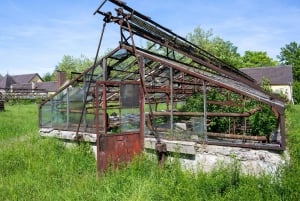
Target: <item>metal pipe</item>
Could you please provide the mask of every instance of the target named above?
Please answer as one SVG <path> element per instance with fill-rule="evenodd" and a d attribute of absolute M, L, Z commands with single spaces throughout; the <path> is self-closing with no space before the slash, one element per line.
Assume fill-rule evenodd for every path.
<path fill-rule="evenodd" d="M 203 81 L 203 112 L 204 110 L 203 114 L 204 113 L 203 117 L 204 133 L 204 141 L 207 141 L 207 114 L 208 116 L 207 111 L 207 105 L 206 100 L 207 102 L 206 91 L 206 83 L 204 79 Z"/>
<path fill-rule="evenodd" d="M 174 122 L 173 113 L 173 69 L 174 68 L 170 67 L 170 86 L 169 84 L 170 88 L 170 102 L 171 106 L 170 115 L 170 120 L 171 124 L 170 127 L 172 135 L 173 133 L 173 122 L 174 124 L 173 120 Z"/>
<path fill-rule="evenodd" d="M 91 82 L 93 78 L 94 71 L 96 67 L 97 62 L 100 49 L 104 33 L 106 25 L 106 22 L 104 22 L 103 25 L 99 41 L 96 53 L 96 56 L 94 62 L 93 68 L 91 69 L 92 71 L 90 81 L 88 83 L 87 91 L 89 91 L 91 84 Z M 80 114 L 80 118 L 76 131 L 76 138 L 77 140 L 79 136 L 78 135 L 81 124 L 85 110 L 86 103 L 88 94 L 87 92 L 84 97 L 84 101 L 81 116 Z"/>
<path fill-rule="evenodd" d="M 205 114 L 206 113 L 206 116 L 213 117 L 247 117 L 251 116 L 251 113 L 246 112 L 244 113 L 233 113 L 217 112 L 173 112 L 173 116 L 204 116 Z M 170 116 L 171 114 L 171 112 L 153 112 L 153 116 Z"/>
<path fill-rule="evenodd" d="M 66 127 L 69 128 L 69 124 L 70 122 L 69 121 L 70 117 L 69 119 L 70 115 L 70 105 L 69 100 L 70 102 L 69 97 L 69 88 L 65 89 L 67 90 L 66 100 L 67 98 L 66 102 L 67 100 L 67 123 Z"/>

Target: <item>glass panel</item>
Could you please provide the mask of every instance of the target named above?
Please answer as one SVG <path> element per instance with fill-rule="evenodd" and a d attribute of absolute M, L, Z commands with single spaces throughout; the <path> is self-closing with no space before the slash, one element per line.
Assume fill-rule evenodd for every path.
<path fill-rule="evenodd" d="M 57 94 L 50 100 L 41 106 L 40 115 L 40 127 L 53 127 L 54 129 L 71 130 L 76 131 L 78 126 L 82 112 L 83 112 L 83 115 L 80 127 L 80 131 L 88 131 L 95 132 L 95 99 L 94 88 L 93 84 L 92 84 L 87 93 L 87 88 L 90 80 L 94 84 L 95 80 L 102 79 L 101 66 L 99 65 L 92 74 L 92 70 L 85 75 L 85 78 L 80 77 L 67 88 Z M 84 99 L 86 92 L 88 95 L 86 105 L 84 109 Z"/>
<path fill-rule="evenodd" d="M 196 136 L 201 139 L 204 139 L 204 129 L 205 131 L 204 126 L 205 128 L 204 121 L 204 117 L 203 116 L 199 117 L 192 117 L 191 120 L 192 132 L 191 130 L 192 138 L 194 134 L 194 138 Z"/>
<path fill-rule="evenodd" d="M 119 50 L 111 56 L 111 58 L 120 59 L 122 59 L 128 56 L 128 53 L 126 49 L 121 49 Z"/>
<path fill-rule="evenodd" d="M 41 109 L 40 124 L 41 127 L 52 127 L 52 106 L 51 102 L 47 102 Z"/>
<path fill-rule="evenodd" d="M 121 103 L 122 107 L 138 107 L 139 105 L 139 86 L 137 85 L 131 85 L 127 84 L 129 85 L 121 85 L 120 89 L 121 97 Z"/>
<path fill-rule="evenodd" d="M 122 108 L 121 111 L 121 132 L 139 131 L 140 127 L 140 109 L 138 108 Z"/>
<path fill-rule="evenodd" d="M 67 127 L 67 102 L 63 100 L 64 95 L 63 93 L 59 93 L 52 101 L 52 105 L 53 111 L 52 110 L 53 117 L 52 115 L 53 123 L 53 127 L 56 128 L 63 129 Z"/>

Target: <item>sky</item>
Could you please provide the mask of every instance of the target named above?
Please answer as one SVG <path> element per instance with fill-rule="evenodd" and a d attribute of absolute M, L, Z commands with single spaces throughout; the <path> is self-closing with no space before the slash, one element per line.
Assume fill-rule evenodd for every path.
<path fill-rule="evenodd" d="M 91 59 L 95 57 L 98 43 L 103 23 L 103 16 L 93 14 L 103 0 L 53 0 L 49 1 L 35 0 L 1 0 L 0 7 L 0 75 L 12 75 L 32 73 L 38 73 L 42 76 L 48 72 L 52 73 L 57 65 L 61 62 L 64 55 L 68 55 L 78 58 L 83 55 Z M 293 41 L 300 43 L 300 0 L 294 0 L 176 0 L 125 0 L 127 5 L 149 17 L 153 20 L 184 37 L 198 26 L 207 31 L 211 29 L 215 36 L 220 36 L 223 40 L 232 42 L 234 46 L 238 47 L 238 51 L 242 56 L 246 50 L 257 51 L 264 51 L 275 60 L 281 48 Z M 107 25 L 100 51 L 101 55 L 109 49 L 117 47 L 120 37 L 117 25 L 112 23 Z M 114 12 L 115 5 L 107 2 L 101 10 Z"/>

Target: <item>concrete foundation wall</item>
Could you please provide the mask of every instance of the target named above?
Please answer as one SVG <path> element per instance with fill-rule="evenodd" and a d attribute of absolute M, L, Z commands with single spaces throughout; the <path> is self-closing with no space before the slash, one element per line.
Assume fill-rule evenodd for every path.
<path fill-rule="evenodd" d="M 173 153 L 177 153 L 183 157 L 179 158 L 183 168 L 196 172 L 199 170 L 206 172 L 210 171 L 221 166 L 227 166 L 233 163 L 237 162 L 240 166 L 242 173 L 247 174 L 253 174 L 257 175 L 265 173 L 270 174 L 275 174 L 279 167 L 283 165 L 289 161 L 288 152 L 280 153 L 264 150 L 256 150 L 247 148 L 231 147 L 201 144 L 195 142 L 163 140 L 162 142 L 166 143 L 168 152 Z M 47 130 L 45 129 L 40 132 L 43 137 L 54 137 L 68 141 L 68 145 L 76 142 L 75 139 L 76 136 L 74 132 L 67 131 Z M 83 136 L 83 140 L 90 142 L 96 157 L 96 135 L 88 133 L 79 133 Z M 156 139 L 152 138 L 145 138 L 145 151 L 153 152 L 155 148 Z"/>
<path fill-rule="evenodd" d="M 237 162 L 240 166 L 242 173 L 247 174 L 253 174 L 257 175 L 266 173 L 267 174 L 275 174 L 279 167 L 285 164 L 289 159 L 287 152 L 283 153 L 278 153 L 270 151 L 264 150 L 256 150 L 247 148 L 231 147 L 201 144 L 194 142 L 171 141 L 165 140 L 161 140 L 167 144 L 167 150 L 173 152 L 183 153 L 185 155 L 180 159 L 182 166 L 186 169 L 191 170 L 195 172 L 199 170 L 203 170 L 204 172 L 208 172 L 212 170 L 221 166 L 227 166 Z M 155 139 L 151 138 L 145 138 L 145 149 L 153 149 L 155 144 Z"/>

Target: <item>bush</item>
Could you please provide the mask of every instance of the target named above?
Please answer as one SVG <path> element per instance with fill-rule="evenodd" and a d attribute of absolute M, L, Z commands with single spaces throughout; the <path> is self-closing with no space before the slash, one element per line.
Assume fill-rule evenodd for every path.
<path fill-rule="evenodd" d="M 294 103 L 296 104 L 300 104 L 300 82 L 298 81 L 297 81 L 293 83 L 293 95 Z"/>

